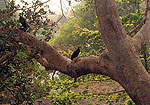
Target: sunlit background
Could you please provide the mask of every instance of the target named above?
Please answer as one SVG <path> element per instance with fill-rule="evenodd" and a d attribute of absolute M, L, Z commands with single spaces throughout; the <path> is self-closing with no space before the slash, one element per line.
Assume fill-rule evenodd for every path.
<path fill-rule="evenodd" d="M 60 0 L 51 0 L 47 3 L 50 7 L 51 11 L 55 12 L 57 14 L 61 14 L 61 9 Z M 73 6 L 78 3 L 74 0 L 71 0 L 71 4 L 70 6 L 68 1 L 70 0 L 62 0 L 62 4 L 64 13 L 67 13 L 69 9 L 70 10 L 72 5 Z M 16 4 L 21 4 L 20 0 L 16 0 Z M 23 1 L 30 2 L 35 1 L 33 0 L 25 0 Z M 39 0 L 42 2 L 48 1 L 46 0 Z"/>

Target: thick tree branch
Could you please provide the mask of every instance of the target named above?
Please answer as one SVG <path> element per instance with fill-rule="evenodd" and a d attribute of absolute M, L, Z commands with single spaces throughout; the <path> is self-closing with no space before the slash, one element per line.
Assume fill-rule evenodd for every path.
<path fill-rule="evenodd" d="M 107 50 L 105 50 L 99 57 L 93 56 L 86 57 L 80 58 L 78 60 L 78 58 L 74 60 L 75 61 L 69 64 L 68 65 L 68 69 L 67 69 L 69 73 L 69 75 L 75 78 L 79 77 L 79 76 L 88 74 L 90 73 L 101 74 L 111 77 L 112 79 L 116 79 L 114 77 L 114 68 L 113 63 L 111 59 L 108 54 Z"/>
<path fill-rule="evenodd" d="M 125 41 L 126 33 L 122 25 L 119 17 L 117 8 L 115 2 L 115 0 L 95 0 L 95 3 L 96 11 L 100 25 L 99 24 L 100 29 L 99 29 L 102 34 L 102 39 L 103 37 L 104 42 L 110 51 L 111 50 L 116 51 L 118 49 L 117 46 L 117 45 L 119 45 L 124 39 Z M 113 46 L 116 46 L 114 50 L 114 47 Z"/>
<path fill-rule="evenodd" d="M 62 71 L 66 70 L 67 66 L 66 65 L 67 62 L 62 62 L 65 61 L 65 58 L 62 56 L 53 48 L 48 44 L 47 43 L 42 41 L 34 36 L 30 35 L 29 33 L 23 32 L 17 29 L 16 29 L 12 31 L 19 36 L 19 40 L 23 43 L 29 45 L 31 47 L 36 48 L 40 50 L 42 52 L 41 57 L 45 58 L 45 62 L 47 59 L 48 64 L 49 64 L 48 68 L 53 70 L 54 69 Z M 39 59 L 39 63 L 40 61 L 41 60 L 43 59 Z"/>
<path fill-rule="evenodd" d="M 118 14 L 116 5 L 115 4 L 115 0 L 95 0 L 96 11 L 100 25 L 100 32 L 102 33 L 102 37 L 104 40 L 104 42 L 110 53 L 109 54 L 111 59 L 112 59 L 114 71 L 114 76 L 115 80 L 121 84 L 125 89 L 129 95 L 137 105 L 146 105 L 149 103 L 148 98 L 150 95 L 150 89 L 149 91 L 150 84 L 149 80 L 150 78 L 147 72 L 141 62 L 137 52 L 141 51 L 141 46 L 144 45 L 145 41 L 143 40 L 147 40 L 150 36 L 148 36 L 150 28 L 148 24 L 148 21 L 150 21 L 149 16 L 148 16 L 142 32 L 144 35 L 142 38 L 141 34 L 138 39 L 133 39 L 129 36 L 126 35 L 122 25 L 121 24 Z M 141 94 L 137 94 L 144 89 L 146 90 L 147 87 L 147 92 Z M 147 15 L 150 15 L 149 11 Z M 147 104 L 141 104 L 145 102 Z"/>
<path fill-rule="evenodd" d="M 146 5 L 147 3 L 145 17 L 143 18 L 146 18 L 145 23 L 138 33 L 137 33 L 133 39 L 134 39 L 135 43 L 135 44 L 138 48 L 138 52 L 142 51 L 141 50 L 146 44 L 150 43 L 150 23 L 149 25 L 150 21 L 150 10 L 149 6 L 150 8 L 150 4 L 149 0 L 146 0 Z"/>
<path fill-rule="evenodd" d="M 23 43 L 33 48 L 35 48 L 34 47 L 43 52 L 39 55 L 39 59 L 36 59 L 37 61 L 50 70 L 56 70 L 69 75 L 72 77 L 76 78 L 82 75 L 88 74 L 90 73 L 101 74 L 106 75 L 114 79 L 113 73 L 114 75 L 113 63 L 110 57 L 109 58 L 109 54 L 108 50 L 105 50 L 99 57 L 93 56 L 86 57 L 80 58 L 78 58 L 73 61 L 72 61 L 68 58 L 65 57 L 61 55 L 53 48 L 48 44 L 47 43 L 42 41 L 34 36 L 26 32 L 24 32 L 18 29 L 13 29 L 9 30 L 9 29 L 2 28 L 1 30 L 0 28 L 0 34 L 4 34 L 4 32 L 8 31 L 12 31 L 12 34 L 15 34 L 18 39 L 18 41 Z"/>

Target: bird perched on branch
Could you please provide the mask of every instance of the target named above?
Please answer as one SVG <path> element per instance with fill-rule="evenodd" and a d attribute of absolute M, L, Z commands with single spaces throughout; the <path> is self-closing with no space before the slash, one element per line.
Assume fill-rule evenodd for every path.
<path fill-rule="evenodd" d="M 20 16 L 19 19 L 20 23 L 21 23 L 23 28 L 21 28 L 21 30 L 26 31 L 28 26 L 28 25 L 25 18 L 20 15 L 18 16 Z"/>
<path fill-rule="evenodd" d="M 71 61 L 72 60 L 78 56 L 80 52 L 80 47 L 78 47 L 78 49 L 74 51 L 71 57 Z"/>

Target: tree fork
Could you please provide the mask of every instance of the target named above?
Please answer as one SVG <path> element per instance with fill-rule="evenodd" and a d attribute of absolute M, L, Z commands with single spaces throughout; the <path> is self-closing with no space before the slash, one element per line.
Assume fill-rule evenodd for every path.
<path fill-rule="evenodd" d="M 125 31 L 120 21 L 120 20 L 115 2 L 115 0 L 95 0 L 95 3 L 96 11 L 100 25 L 100 29 L 99 29 L 101 33 L 105 43 L 110 53 L 110 58 L 112 58 L 115 70 L 114 72 L 114 76 L 115 80 L 121 84 L 135 103 L 138 105 L 149 105 L 150 103 L 149 96 L 150 98 L 150 77 L 148 73 L 142 64 L 138 55 L 140 51 L 147 42 L 146 43 L 144 38 L 148 38 L 145 40 L 147 41 L 150 39 L 147 35 L 149 30 L 145 27 L 150 25 L 147 23 L 149 20 L 149 15 L 148 16 L 147 14 L 147 19 L 144 26 L 143 27 L 140 32 L 142 34 L 137 33 L 137 37 L 136 35 L 133 39 L 131 37 L 127 36 Z M 149 11 L 148 10 L 148 15 L 149 13 Z"/>
<path fill-rule="evenodd" d="M 1 28 L 0 31 L 0 35 L 5 34 L 2 32 L 5 32 L 11 30 L 12 34 L 15 34 L 18 38 L 19 42 L 23 43 L 31 47 L 37 46 L 39 50 L 43 51 L 43 52 L 40 56 L 39 60 L 36 60 L 40 63 L 47 68 L 51 69 L 52 70 L 56 70 L 71 76 L 72 77 L 76 78 L 82 75 L 89 74 L 89 73 L 102 74 L 110 77 L 115 80 L 121 84 L 132 99 L 137 105 L 149 105 L 150 103 L 149 96 L 150 98 L 150 76 L 142 64 L 138 55 L 141 50 L 144 46 L 150 42 L 150 23 L 149 25 L 150 19 L 150 11 L 148 10 L 147 14 L 147 18 L 144 25 L 143 26 L 140 30 L 135 36 L 134 38 L 129 37 L 126 33 L 120 21 L 116 5 L 115 4 L 115 0 L 95 0 L 95 3 L 96 11 L 100 25 L 100 32 L 102 33 L 102 37 L 107 48 L 99 57 L 95 56 L 84 57 L 80 58 L 75 61 L 71 61 L 70 59 L 63 56 L 58 53 L 55 49 L 45 42 L 42 41 L 29 33 L 21 31 L 22 30 L 16 29 L 9 29 Z"/>

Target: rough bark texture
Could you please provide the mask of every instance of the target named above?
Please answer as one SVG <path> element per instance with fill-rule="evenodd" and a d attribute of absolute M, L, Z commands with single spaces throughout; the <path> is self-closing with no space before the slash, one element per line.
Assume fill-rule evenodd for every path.
<path fill-rule="evenodd" d="M 118 82 L 122 85 L 129 95 L 137 105 L 150 105 L 150 99 L 149 101 L 150 93 L 150 76 L 146 71 L 140 60 L 139 56 L 138 55 L 141 50 L 150 40 L 150 12 L 148 9 L 147 15 L 147 19 L 141 30 L 137 33 L 134 38 L 129 37 L 131 36 L 126 35 L 126 33 L 120 21 L 117 9 L 115 2 L 115 0 L 95 0 L 95 5 L 96 11 L 100 25 L 99 26 L 100 32 L 102 33 L 102 37 L 106 45 L 106 49 L 99 57 L 95 56 L 92 56 L 74 59 L 74 61 L 72 61 L 68 58 L 65 57 L 61 55 L 52 47 L 48 44 L 39 40 L 39 39 L 26 32 L 23 32 L 18 29 L 11 29 L 11 31 L 13 31 L 15 35 L 18 35 L 19 39 L 19 41 L 30 46 L 31 47 L 38 47 L 38 49 L 42 52 L 37 61 L 47 68 L 52 70 L 56 70 L 71 76 L 72 77 L 76 78 L 82 75 L 88 74 L 91 73 L 107 75 Z M 2 33 L 8 29 L 3 28 L 1 29 L 0 30 L 0 34 L 4 34 Z"/>
<path fill-rule="evenodd" d="M 141 30 L 133 39 L 126 35 L 124 30 L 121 24 L 118 13 L 115 3 L 115 0 L 95 0 L 95 5 L 98 18 L 100 25 L 100 32 L 102 33 L 102 37 L 110 53 L 110 58 L 112 59 L 114 66 L 115 70 L 114 71 L 114 76 L 115 80 L 119 82 L 125 89 L 129 95 L 137 105 L 149 105 L 150 103 L 149 96 L 150 98 L 150 77 L 143 66 L 138 56 L 138 53 L 141 49 L 149 40 L 146 40 L 149 38 L 148 34 L 150 33 L 148 29 L 149 23 L 148 24 L 149 18 L 149 13 L 148 11 L 148 16 L 146 22 L 146 23 Z"/>

